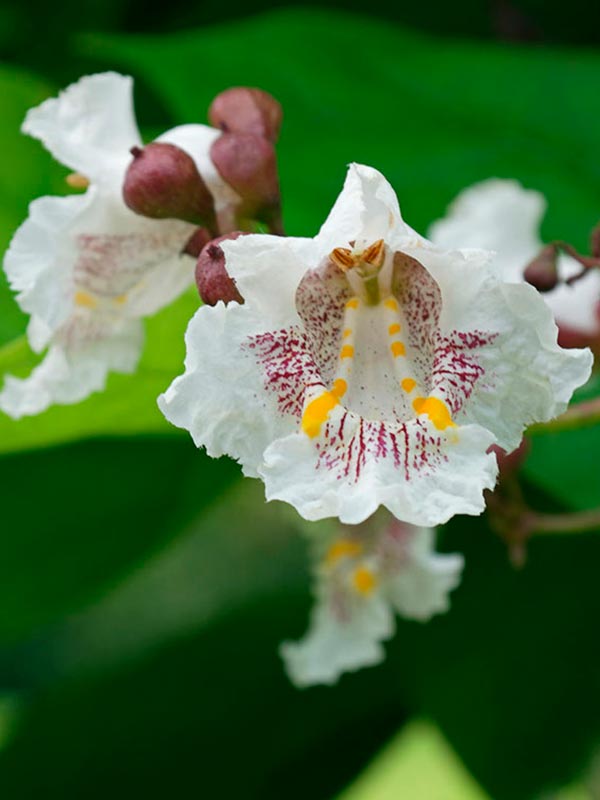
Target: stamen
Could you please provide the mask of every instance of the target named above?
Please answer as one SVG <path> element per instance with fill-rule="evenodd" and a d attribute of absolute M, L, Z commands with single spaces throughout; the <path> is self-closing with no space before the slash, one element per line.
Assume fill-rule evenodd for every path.
<path fill-rule="evenodd" d="M 348 539 L 339 539 L 330 546 L 326 556 L 326 563 L 330 566 L 332 566 L 342 558 L 352 558 L 360 555 L 363 549 L 362 545 L 358 542 Z"/>
<path fill-rule="evenodd" d="M 75 172 L 71 173 L 65 177 L 65 181 L 70 188 L 83 190 L 88 188 L 90 184 L 89 178 L 79 173 Z"/>
<path fill-rule="evenodd" d="M 354 586 L 357 592 L 364 595 L 370 594 L 375 588 L 377 584 L 377 580 L 376 577 L 372 571 L 366 567 L 362 566 L 355 570 L 353 577 Z"/>
<path fill-rule="evenodd" d="M 97 301 L 92 295 L 87 292 L 83 291 L 76 291 L 74 296 L 74 300 L 75 304 L 82 307 L 86 307 L 92 309 L 97 306 Z"/>

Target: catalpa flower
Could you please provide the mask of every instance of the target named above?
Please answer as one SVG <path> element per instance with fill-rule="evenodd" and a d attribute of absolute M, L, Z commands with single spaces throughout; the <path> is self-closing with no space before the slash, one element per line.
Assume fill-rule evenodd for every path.
<path fill-rule="evenodd" d="M 28 332 L 30 344 L 37 353 L 49 348 L 43 362 L 24 381 L 8 376 L 0 396 L 0 408 L 13 417 L 39 413 L 53 403 L 74 403 L 104 386 L 108 371 L 133 372 L 143 345 L 142 319 L 169 303 L 193 281 L 194 260 L 181 252 L 197 226 L 178 219 L 148 219 L 130 211 L 123 201 L 122 190 L 126 171 L 132 160 L 130 149 L 141 144 L 132 106 L 132 78 L 110 73 L 88 76 L 28 113 L 22 131 L 40 139 L 56 158 L 76 172 L 68 179 L 72 186 L 88 187 L 84 194 L 61 197 L 43 197 L 31 203 L 29 219 L 18 229 L 5 258 L 4 267 L 21 308 L 31 316 Z M 165 133 L 157 140 L 178 146 L 191 157 L 213 197 L 215 208 L 230 202 L 232 191 L 217 173 L 208 155 L 211 144 L 220 132 L 205 125 L 183 125 Z"/>
<path fill-rule="evenodd" d="M 497 252 L 495 262 L 508 282 L 522 282 L 525 267 L 540 251 L 543 245 L 539 232 L 541 221 L 546 209 L 546 201 L 541 193 L 523 188 L 516 180 L 491 179 L 474 185 L 461 192 L 451 204 L 445 217 L 432 225 L 429 233 L 431 240 L 442 247 L 470 246 L 491 249 Z M 557 261 L 558 275 L 563 281 L 550 291 L 543 293 L 543 297 L 553 313 L 560 330 L 560 342 L 566 345 L 584 345 L 600 341 L 600 270 L 590 269 L 585 276 L 571 285 L 563 282 L 581 271 L 581 266 L 569 255 L 561 253 Z"/>
<path fill-rule="evenodd" d="M 418 235 L 403 221 L 394 192 L 379 172 L 366 166 L 352 165 L 342 193 L 321 230 L 314 240 L 251 235 L 221 243 L 228 269 L 246 303 L 201 307 L 188 326 L 186 370 L 158 401 L 169 421 L 190 431 L 196 444 L 215 457 L 227 454 L 239 460 L 245 473 L 265 481 L 267 498 L 287 501 L 309 520 L 336 516 L 344 523 L 361 523 L 382 505 L 400 520 L 429 528 L 458 513 L 477 514 L 483 510 L 483 490 L 494 486 L 497 470 L 495 457 L 487 451 L 494 442 L 509 452 L 518 446 L 527 424 L 551 418 L 564 410 L 575 387 L 586 381 L 591 369 L 591 352 L 560 349 L 551 313 L 532 286 L 507 283 L 492 262 L 490 253 L 480 250 L 443 250 Z"/>
<path fill-rule="evenodd" d="M 438 555 L 434 550 L 435 531 L 428 528 L 419 528 L 394 520 L 383 520 L 376 516 L 359 526 L 346 527 L 325 522 L 332 529 L 324 533 L 321 526 L 312 532 L 315 567 L 315 604 L 308 633 L 299 643 L 283 643 L 281 650 L 291 680 L 298 686 L 335 683 L 341 673 L 380 663 L 386 657 L 382 643 L 395 635 L 395 614 L 423 622 L 449 608 L 448 594 L 458 585 L 463 565 L 462 555 Z"/>

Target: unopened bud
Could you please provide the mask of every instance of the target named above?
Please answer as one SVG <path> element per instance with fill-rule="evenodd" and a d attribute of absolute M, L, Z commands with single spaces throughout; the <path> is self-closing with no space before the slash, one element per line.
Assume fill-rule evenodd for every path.
<path fill-rule="evenodd" d="M 232 232 L 212 240 L 204 247 L 198 259 L 195 272 L 196 282 L 200 296 L 204 303 L 208 305 L 214 305 L 220 301 L 227 303 L 234 301 L 240 303 L 244 302 L 238 290 L 234 281 L 227 272 L 225 264 L 225 255 L 219 243 L 228 240 L 235 240 L 244 233 L 240 232 Z"/>
<path fill-rule="evenodd" d="M 600 259 L 600 221 L 592 231 L 590 240 L 591 252 L 592 257 Z"/>
<path fill-rule="evenodd" d="M 189 255 L 197 259 L 204 247 L 212 238 L 212 236 L 206 228 L 198 228 L 189 238 L 182 250 L 182 254 Z"/>
<path fill-rule="evenodd" d="M 210 156 L 219 174 L 240 196 L 243 202 L 240 214 L 268 222 L 278 213 L 280 205 L 279 186 L 275 151 L 271 142 L 259 136 L 248 134 L 228 133 L 221 136 L 212 143 Z"/>
<path fill-rule="evenodd" d="M 183 220 L 197 225 L 206 223 L 209 227 L 214 228 L 214 206 L 212 196 L 200 174 L 193 159 L 184 150 L 172 144 L 155 142 L 142 148 L 134 147 L 130 150 L 134 158 L 127 171 L 123 187 L 123 197 L 127 206 L 137 214 L 156 219 L 170 218 Z"/>
<path fill-rule="evenodd" d="M 272 142 L 276 142 L 282 122 L 282 108 L 278 101 L 265 91 L 256 88 L 240 87 L 234 87 L 223 92 L 216 96 L 209 109 L 209 119 L 211 124 L 225 132 L 234 133 L 246 133 L 263 137 Z"/>
<path fill-rule="evenodd" d="M 529 264 L 525 269 L 524 274 L 525 280 L 539 291 L 544 292 L 550 291 L 556 287 L 558 282 L 557 259 L 557 249 L 553 243 L 542 248 L 540 252 Z"/>

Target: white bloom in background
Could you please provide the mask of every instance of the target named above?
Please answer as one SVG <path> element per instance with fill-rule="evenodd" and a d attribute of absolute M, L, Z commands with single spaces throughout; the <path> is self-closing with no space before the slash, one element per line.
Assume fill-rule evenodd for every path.
<path fill-rule="evenodd" d="M 490 179 L 463 190 L 451 204 L 446 216 L 432 225 L 428 234 L 432 241 L 442 247 L 450 248 L 459 246 L 480 247 L 496 251 L 495 264 L 508 282 L 522 282 L 525 267 L 539 252 L 543 245 L 538 231 L 547 206 L 543 195 L 536 191 L 524 189 L 516 180 Z M 551 309 L 561 330 L 561 343 L 587 344 L 600 339 L 600 270 L 592 269 L 583 278 L 571 285 L 561 283 L 552 291 L 544 292 L 542 296 Z M 558 276 L 564 280 L 580 272 L 581 267 L 576 260 L 562 252 L 558 258 Z"/>
<path fill-rule="evenodd" d="M 381 521 L 377 515 L 362 525 L 344 528 L 338 525 L 327 537 L 320 528 L 314 533 L 315 587 L 316 602 L 312 615 L 309 631 L 300 642 L 282 644 L 281 652 L 291 679 L 299 687 L 320 683 L 331 684 L 344 672 L 379 663 L 386 657 L 382 643 L 394 636 L 395 626 L 394 614 L 425 622 L 435 614 L 447 611 L 449 606 L 449 592 L 458 585 L 463 565 L 462 555 L 439 555 L 434 551 L 435 531 L 428 528 L 419 528 L 394 520 Z"/>
<path fill-rule="evenodd" d="M 135 369 L 143 343 L 142 317 L 150 315 L 170 302 L 193 281 L 194 259 L 180 253 L 196 227 L 186 221 L 144 218 L 127 209 L 122 197 L 123 179 L 132 158 L 129 149 L 141 143 L 133 112 L 131 78 L 112 73 L 88 76 L 28 113 L 22 131 L 39 139 L 57 159 L 75 171 L 73 184 L 89 185 L 85 194 L 65 197 L 42 197 L 31 204 L 29 217 L 16 233 L 4 260 L 5 270 L 22 309 L 31 316 L 28 332 L 31 347 L 38 352 L 49 348 L 43 362 L 24 380 L 8 376 L 0 396 L 0 408 L 13 417 L 39 413 L 54 403 L 73 403 L 104 387 L 108 371 L 130 372 Z M 157 140 L 177 145 L 191 156 L 218 206 L 227 202 L 232 192 L 219 177 L 209 158 L 209 147 L 220 132 L 205 125 L 183 125 L 164 134 Z"/>
<path fill-rule="evenodd" d="M 498 465 L 488 449 L 493 442 L 509 452 L 517 447 L 527 424 L 552 418 L 564 410 L 574 389 L 588 378 L 592 361 L 590 351 L 562 350 L 556 343 L 557 330 L 549 310 L 532 286 L 504 282 L 490 262 L 490 254 L 480 250 L 443 250 L 417 235 L 402 219 L 395 194 L 381 174 L 366 166 L 352 165 L 342 192 L 321 231 L 313 240 L 253 235 L 222 243 L 228 269 L 246 303 L 201 307 L 188 326 L 186 370 L 158 400 L 168 420 L 190 431 L 196 444 L 215 457 L 227 454 L 239 460 L 246 474 L 264 479 L 267 498 L 285 500 L 309 520 L 338 516 L 343 523 L 361 523 L 383 505 L 398 519 L 419 526 L 434 527 L 458 513 L 478 514 L 484 509 L 483 490 L 494 486 Z"/>

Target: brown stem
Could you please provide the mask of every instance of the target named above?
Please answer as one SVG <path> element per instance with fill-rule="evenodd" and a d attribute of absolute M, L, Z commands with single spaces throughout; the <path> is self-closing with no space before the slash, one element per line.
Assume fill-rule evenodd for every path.
<path fill-rule="evenodd" d="M 526 526 L 530 531 L 531 535 L 537 535 L 549 533 L 582 533 L 600 529 L 600 508 L 584 511 L 552 514 L 540 513 L 529 510 L 524 514 Z"/>

